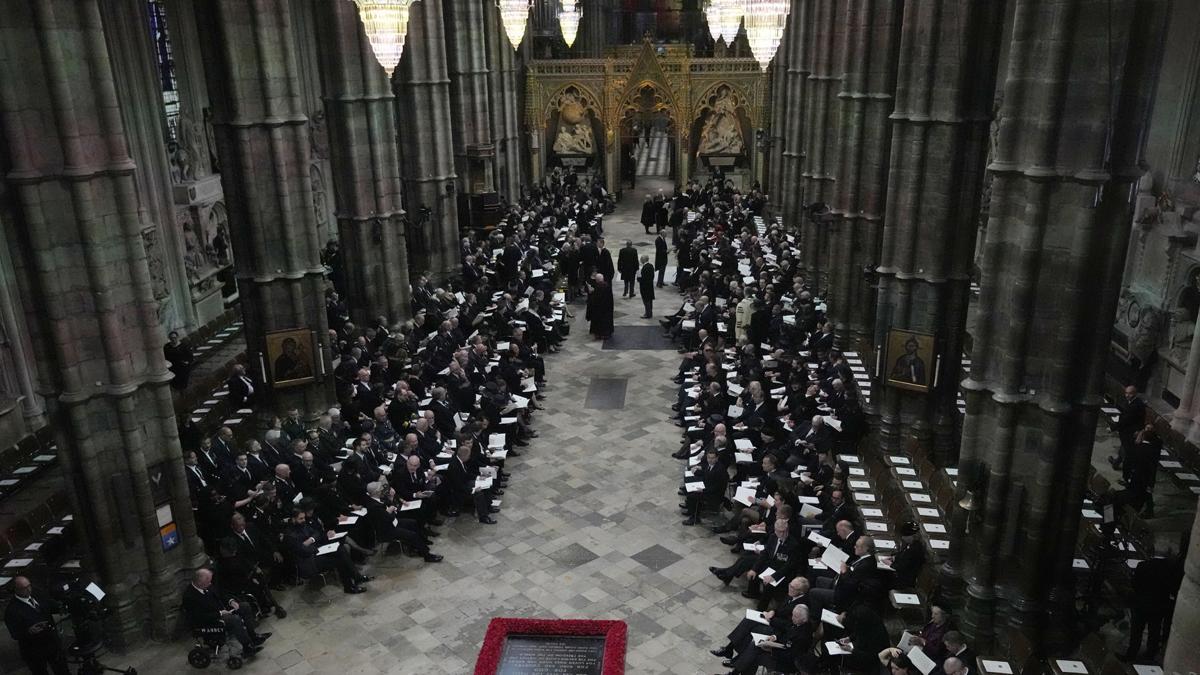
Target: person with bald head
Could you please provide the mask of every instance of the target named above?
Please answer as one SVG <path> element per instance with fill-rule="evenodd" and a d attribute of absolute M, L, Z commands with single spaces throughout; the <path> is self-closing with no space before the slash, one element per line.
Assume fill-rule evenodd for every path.
<path fill-rule="evenodd" d="M 192 583 L 184 589 L 182 600 L 182 611 L 190 626 L 195 629 L 223 626 L 225 630 L 243 645 L 242 658 L 251 658 L 262 649 L 263 644 L 272 633 L 257 634 L 254 629 L 256 625 L 252 614 L 235 600 L 224 595 L 213 583 L 213 574 L 208 568 L 200 568 L 194 573 Z"/>
<path fill-rule="evenodd" d="M 5 610 L 4 619 L 9 634 L 18 645 L 21 657 L 34 675 L 42 675 L 52 672 L 56 675 L 69 675 L 69 669 L 63 653 L 59 634 L 52 613 L 57 610 L 57 603 L 34 593 L 31 582 L 26 576 L 16 576 L 12 582 L 13 596 Z"/>

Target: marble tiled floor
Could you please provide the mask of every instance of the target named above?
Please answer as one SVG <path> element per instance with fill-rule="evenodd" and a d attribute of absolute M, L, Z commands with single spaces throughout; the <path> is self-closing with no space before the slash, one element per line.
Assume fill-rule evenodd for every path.
<path fill-rule="evenodd" d="M 746 606 L 735 587 L 725 590 L 706 568 L 732 557 L 706 529 L 681 527 L 676 491 L 681 465 L 668 456 L 678 447 L 679 431 L 666 420 L 673 392 L 669 381 L 680 359 L 673 350 L 605 350 L 588 336 L 582 305 L 575 305 L 576 320 L 564 351 L 548 360 L 550 391 L 534 425 L 540 433 L 523 455 L 509 463 L 513 476 L 496 526 L 485 527 L 464 518 L 448 523 L 434 548 L 446 561 L 432 566 L 399 556 L 378 561 L 370 572 L 376 576 L 367 594 L 345 597 L 336 586 L 317 591 L 294 590 L 281 594 L 291 613 L 286 620 L 268 620 L 262 629 L 276 633 L 246 673 L 470 674 L 489 620 L 495 616 L 518 617 L 620 619 L 629 622 L 628 672 L 634 674 L 718 672 L 719 661 L 706 652 L 736 623 L 732 617 Z M 132 664 L 142 673 L 186 672 L 186 643 L 155 644 L 111 661 Z M 651 241 L 636 222 L 641 200 L 627 197 L 625 204 L 605 221 L 607 239 L 615 249 L 620 240 Z M 622 409 L 586 410 L 585 400 L 593 378 L 628 378 Z M 617 296 L 616 325 L 647 325 L 640 300 Z M 657 314 L 678 298 L 670 287 L 658 290 Z"/>

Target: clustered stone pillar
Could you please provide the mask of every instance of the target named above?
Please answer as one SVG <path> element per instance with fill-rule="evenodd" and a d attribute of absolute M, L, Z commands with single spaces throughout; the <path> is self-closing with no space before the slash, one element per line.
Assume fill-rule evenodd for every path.
<path fill-rule="evenodd" d="M 874 345 L 885 345 L 889 326 L 934 334 L 940 356 L 940 380 L 934 385 L 934 363 L 925 364 L 929 393 L 917 393 L 883 386 L 878 410 L 880 446 L 884 452 L 898 452 L 908 437 L 916 437 L 940 465 L 951 464 L 956 446 L 956 404 L 975 232 L 971 224 L 979 206 L 1003 19 L 1003 3 L 987 0 L 908 0 L 904 6 L 892 135 L 892 145 L 880 267 Z M 897 355 L 888 354 L 884 374 Z"/>
<path fill-rule="evenodd" d="M 19 243 L 16 273 L 22 277 L 29 323 L 51 372 L 50 412 L 78 533 L 85 550 L 87 568 L 108 594 L 104 604 L 114 612 L 107 625 L 117 644 L 129 644 L 148 630 L 163 636 L 169 631 L 179 604 L 178 571 L 200 564 L 204 552 L 195 531 L 171 398 L 161 330 L 142 233 L 156 224 L 143 221 L 132 158 L 119 104 L 100 9 L 97 0 L 1 0 L 0 9 L 0 118 L 10 170 L 4 178 L 16 194 L 12 240 Z M 166 542 L 158 521 L 158 509 L 167 510 L 179 536 Z"/>
<path fill-rule="evenodd" d="M 969 495 L 977 508 L 956 515 L 950 553 L 944 569 L 944 588 L 964 583 L 966 602 L 959 624 L 976 650 L 989 650 L 1004 627 L 1024 634 L 1039 652 L 1063 643 L 1076 596 L 1072 563 L 1093 446 L 1111 330 L 1128 238 L 1132 189 L 1142 172 L 1139 163 L 1165 2 L 1154 0 L 1017 0 L 996 146 L 989 169 L 994 177 L 982 259 L 981 296 L 974 306 L 972 367 L 962 386 L 968 401 L 960 456 L 958 499 Z"/>
<path fill-rule="evenodd" d="M 1196 636 L 1200 634 L 1200 513 L 1194 518 L 1190 538 L 1189 551 L 1179 553 L 1185 555 L 1183 580 L 1177 595 L 1171 626 L 1171 632 L 1167 638 L 1163 667 L 1164 673 L 1200 673 L 1200 650 L 1196 650 Z"/>
<path fill-rule="evenodd" d="M 499 193 L 510 202 L 516 202 L 521 194 L 524 161 L 520 143 L 519 106 L 519 95 L 515 52 L 504 30 L 496 3 L 484 1 L 483 5 L 485 14 L 486 36 L 488 47 L 488 68 L 491 123 L 491 134 L 496 150 L 496 187 Z"/>
<path fill-rule="evenodd" d="M 764 157 L 767 173 L 766 192 L 773 212 L 780 214 L 782 206 L 784 130 L 788 103 L 788 97 L 786 77 L 786 52 L 789 36 L 786 29 L 775 57 L 772 61 L 766 74 L 769 85 L 769 94 L 768 98 L 770 115 L 766 130 L 769 143 Z"/>
<path fill-rule="evenodd" d="M 476 193 L 491 192 L 494 187 L 494 148 L 492 144 L 485 14 L 481 0 L 447 0 L 443 5 L 447 41 L 448 67 L 450 74 L 450 98 L 453 124 L 455 171 L 458 178 L 459 193 Z"/>
<path fill-rule="evenodd" d="M 439 280 L 459 272 L 458 247 L 458 213 L 456 197 L 455 150 L 450 99 L 450 79 L 448 74 L 442 0 L 425 0 L 412 5 L 405 49 L 393 82 L 400 103 L 399 110 L 402 169 L 410 227 L 418 230 L 411 239 L 417 246 L 410 254 L 411 274 L 428 273 Z"/>
<path fill-rule="evenodd" d="M 328 328 L 324 300 L 325 281 L 312 196 L 309 127 L 301 99 L 298 51 L 293 30 L 292 4 L 286 0 L 216 0 L 197 4 L 197 23 L 206 39 L 202 41 L 222 183 L 227 200 L 250 370 L 262 376 L 261 416 L 293 406 L 312 416 L 326 408 L 333 399 Z M 301 341 L 301 352 L 311 352 L 313 382 L 275 390 L 265 336 L 291 328 L 312 332 L 312 346 Z"/>
<path fill-rule="evenodd" d="M 392 322 L 407 318 L 410 310 L 409 277 L 400 181 L 394 95 L 386 74 L 373 55 L 353 2 L 328 2 L 316 6 L 318 41 L 317 47 L 326 86 L 325 108 L 328 121 L 330 157 L 341 248 L 346 272 L 347 296 L 351 320 L 360 325 L 371 325 L 381 316 Z"/>
<path fill-rule="evenodd" d="M 577 41 L 571 51 L 574 57 L 597 59 L 603 58 L 607 40 L 606 31 L 608 20 L 607 0 L 578 0 L 582 11 L 581 24 Z M 562 2 L 573 2 L 577 0 L 562 0 Z"/>
<path fill-rule="evenodd" d="M 864 278 L 864 267 L 878 263 L 882 224 L 887 191 L 891 127 L 888 118 L 892 111 L 896 76 L 898 33 L 903 5 L 900 0 L 853 0 L 846 4 L 846 41 L 843 56 L 840 124 L 836 127 L 839 131 L 838 175 L 831 203 L 831 288 L 830 315 L 835 327 L 835 342 L 839 347 L 870 351 L 874 316 L 874 292 Z"/>
<path fill-rule="evenodd" d="M 812 18 L 811 39 L 805 41 L 803 69 L 808 72 L 802 103 L 803 128 L 801 146 L 801 204 L 829 203 L 833 196 L 838 149 L 836 140 L 828 130 L 837 128 L 840 110 L 836 94 L 841 81 L 841 53 L 844 48 L 846 3 L 841 0 L 809 0 Z M 825 263 L 828 258 L 830 238 L 825 224 L 817 224 L 805 217 L 801 221 L 801 250 L 805 268 L 818 289 L 826 289 L 828 272 Z"/>
<path fill-rule="evenodd" d="M 790 228 L 800 228 L 802 208 L 800 182 L 802 134 L 802 122 L 805 100 L 808 61 L 805 57 L 805 47 L 811 39 L 811 24 L 809 17 L 810 0 L 792 0 L 786 30 L 788 35 L 787 50 L 785 117 L 782 121 L 783 126 L 784 146 L 782 150 L 782 195 L 771 195 L 772 200 L 781 205 L 784 225 Z"/>

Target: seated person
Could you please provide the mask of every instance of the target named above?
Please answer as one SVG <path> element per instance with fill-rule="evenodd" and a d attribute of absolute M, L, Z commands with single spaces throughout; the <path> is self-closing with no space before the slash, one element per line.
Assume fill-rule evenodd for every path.
<path fill-rule="evenodd" d="M 362 593 L 366 590 L 361 584 L 369 579 L 357 571 L 351 558 L 351 548 L 344 543 L 336 542 L 336 548 L 328 549 L 322 554 L 321 549 L 330 543 L 328 538 L 335 535 L 334 530 L 323 531 L 307 522 L 307 515 L 303 509 L 297 506 L 293 509 L 292 517 L 284 535 L 284 547 L 297 570 L 300 577 L 306 579 L 325 571 L 336 570 L 345 593 L 350 594 Z"/>
<path fill-rule="evenodd" d="M 768 633 L 762 632 L 769 636 L 766 642 L 751 646 L 742 652 L 734 659 L 723 661 L 723 665 L 732 668 L 730 675 L 754 675 L 761 666 L 778 673 L 809 672 L 815 664 L 813 653 L 814 637 L 820 623 L 813 620 L 809 608 L 803 604 L 797 604 L 790 611 L 787 626 L 783 630 L 773 629 Z"/>
<path fill-rule="evenodd" d="M 259 634 L 255 632 L 256 623 L 253 616 L 237 602 L 223 595 L 212 583 L 212 571 L 201 567 L 194 573 L 192 582 L 184 591 L 182 597 L 182 610 L 191 628 L 195 630 L 221 626 L 243 646 L 242 658 L 251 658 L 262 649 L 263 643 L 270 637 L 271 633 Z"/>

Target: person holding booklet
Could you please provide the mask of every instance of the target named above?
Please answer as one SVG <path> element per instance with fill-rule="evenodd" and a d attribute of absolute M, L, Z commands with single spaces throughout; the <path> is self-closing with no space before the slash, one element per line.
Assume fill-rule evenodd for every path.
<path fill-rule="evenodd" d="M 751 634 L 767 632 L 779 634 L 787 629 L 792 612 L 798 606 L 806 606 L 810 616 L 821 616 L 821 609 L 809 592 L 810 588 L 809 581 L 803 576 L 797 576 L 788 584 L 786 596 L 774 611 L 745 610 L 745 616 L 727 637 L 727 642 L 723 647 L 709 651 L 713 655 L 728 660 L 753 646 Z M 725 667 L 732 666 L 726 662 Z"/>
<path fill-rule="evenodd" d="M 789 512 L 786 517 L 782 513 L 775 520 L 773 532 L 757 555 L 744 554 L 729 568 L 710 567 L 710 571 L 727 585 L 735 578 L 744 576 L 748 582 L 747 589 L 742 596 L 759 601 L 760 610 L 777 594 L 768 589 L 774 589 L 797 574 L 803 574 L 807 569 L 806 546 L 790 533 L 790 507 Z"/>
<path fill-rule="evenodd" d="M 784 630 L 767 633 L 751 633 L 752 644 L 735 658 L 723 661 L 724 666 L 732 668 L 728 675 L 754 675 L 761 666 L 778 673 L 809 672 L 815 663 L 813 645 L 817 628 L 806 605 L 797 603 L 788 615 L 788 624 Z"/>

